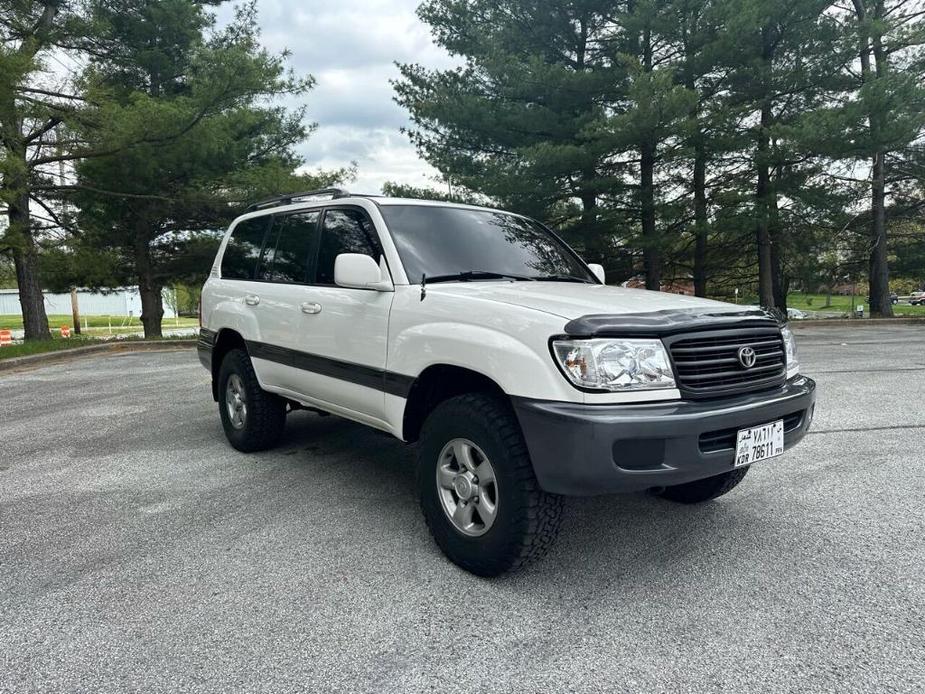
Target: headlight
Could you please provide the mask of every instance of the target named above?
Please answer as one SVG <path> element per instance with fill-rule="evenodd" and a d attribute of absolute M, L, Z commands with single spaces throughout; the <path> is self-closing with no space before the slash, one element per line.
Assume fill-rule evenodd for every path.
<path fill-rule="evenodd" d="M 799 362 L 797 354 L 797 350 L 794 335 L 788 326 L 782 326 L 781 331 L 784 340 L 787 374 L 788 379 L 799 372 Z"/>
<path fill-rule="evenodd" d="M 562 370 L 572 383 L 583 388 L 611 391 L 630 391 L 675 388 L 676 384 L 666 349 L 660 340 L 641 339 L 614 340 L 610 339 L 589 339 L 585 340 L 558 340 L 553 342 L 553 353 Z"/>

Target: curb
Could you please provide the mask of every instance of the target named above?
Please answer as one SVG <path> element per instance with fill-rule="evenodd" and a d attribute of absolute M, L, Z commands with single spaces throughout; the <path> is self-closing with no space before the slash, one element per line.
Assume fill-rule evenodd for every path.
<path fill-rule="evenodd" d="M 195 348 L 197 344 L 197 339 L 172 339 L 174 340 L 127 341 L 99 344 L 25 356 L 0 360 L 0 372 L 33 366 L 41 366 L 46 364 L 70 360 L 85 356 L 116 353 L 151 351 L 170 351 Z"/>

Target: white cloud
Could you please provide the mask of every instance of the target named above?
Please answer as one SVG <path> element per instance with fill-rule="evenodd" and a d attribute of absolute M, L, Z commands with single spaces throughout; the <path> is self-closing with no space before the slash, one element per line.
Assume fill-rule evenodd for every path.
<path fill-rule="evenodd" d="M 357 180 L 348 186 L 357 192 L 374 193 L 379 192 L 383 183 L 389 181 L 404 183 L 420 186 L 434 186 L 433 178 L 439 176 L 438 172 L 420 160 L 413 148 L 409 146 L 404 135 L 395 130 L 387 128 L 367 128 L 362 130 L 352 126 L 337 125 L 320 128 L 316 136 L 312 137 L 301 152 L 309 163 L 308 168 L 331 169 L 347 165 L 352 161 L 358 162 Z"/>
<path fill-rule="evenodd" d="M 438 173 L 419 157 L 400 128 L 408 124 L 408 115 L 393 100 L 394 91 L 388 81 L 400 76 L 394 62 L 415 62 L 431 67 L 451 66 L 455 61 L 431 41 L 428 29 L 414 14 L 420 0 L 342 0 L 337 4 L 318 0 L 262 0 L 258 5 L 263 44 L 273 52 L 291 51 L 290 64 L 298 74 L 313 74 L 317 85 L 307 96 L 307 118 L 317 123 L 318 128 L 307 143 L 300 148 L 309 169 L 342 167 L 357 162 L 359 179 L 351 186 L 365 192 L 378 192 L 385 180 L 427 186 Z M 231 15 L 231 8 L 226 6 L 218 10 L 219 22 L 226 22 Z"/>

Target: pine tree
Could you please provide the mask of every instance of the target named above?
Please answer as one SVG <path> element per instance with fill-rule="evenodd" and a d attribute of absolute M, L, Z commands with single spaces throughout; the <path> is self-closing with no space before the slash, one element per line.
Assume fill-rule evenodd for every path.
<path fill-rule="evenodd" d="M 710 247 L 710 235 L 717 235 L 711 220 L 716 211 L 716 199 L 729 182 L 727 157 L 744 144 L 737 138 L 735 124 L 741 112 L 730 103 L 727 81 L 731 68 L 721 64 L 724 43 L 723 28 L 721 20 L 723 0 L 674 0 L 665 9 L 665 35 L 671 51 L 676 55 L 676 78 L 693 96 L 692 105 L 681 130 L 680 148 L 674 153 L 675 165 L 670 180 L 672 185 L 686 191 L 681 228 L 692 236 L 692 250 L 686 251 L 682 244 L 681 256 L 686 258 L 696 296 L 707 296 L 708 282 L 713 269 L 725 266 L 721 248 Z"/>
<path fill-rule="evenodd" d="M 829 13 L 830 0 L 728 0 L 724 5 L 723 24 L 729 47 L 724 61 L 732 70 L 729 83 L 734 97 L 746 110 L 740 126 L 749 139 L 753 189 L 753 216 L 757 246 L 759 301 L 765 307 L 786 309 L 787 284 L 785 267 L 789 236 L 782 214 L 782 202 L 790 200 L 785 191 L 797 196 L 821 170 L 822 163 L 813 152 L 801 151 L 794 146 L 807 113 L 819 108 L 842 89 L 836 75 L 843 58 L 838 49 L 839 27 Z"/>
<path fill-rule="evenodd" d="M 40 240 L 45 227 L 56 222 L 54 209 L 47 203 L 47 192 L 54 186 L 55 166 L 69 159 L 69 152 L 62 152 L 60 133 L 64 124 L 85 116 L 92 108 L 65 76 L 56 76 L 48 65 L 55 51 L 61 51 L 92 38 L 91 28 L 85 24 L 80 9 L 56 0 L 33 2 L 2 0 L 0 4 L 0 159 L 0 201 L 5 207 L 7 226 L 0 233 L 0 251 L 12 256 L 22 309 L 25 338 L 29 340 L 50 338 L 43 298 L 39 262 Z M 35 215 L 31 205 L 41 208 L 44 221 Z M 76 143 L 87 157 L 95 153 Z"/>
<path fill-rule="evenodd" d="M 842 115 L 850 124 L 845 142 L 852 142 L 854 153 L 866 155 L 870 166 L 870 207 L 869 258 L 870 310 L 873 315 L 893 316 L 889 285 L 887 209 L 891 183 L 896 183 L 903 178 L 904 164 L 915 156 L 914 144 L 925 126 L 925 54 L 920 49 L 925 43 L 925 9 L 921 4 L 899 0 L 852 0 L 855 33 L 860 70 L 857 102 L 843 105 Z"/>
<path fill-rule="evenodd" d="M 462 68 L 432 71 L 418 65 L 400 65 L 402 79 L 395 84 L 398 102 L 410 111 L 413 126 L 409 134 L 422 156 L 461 188 L 483 195 L 503 206 L 557 223 L 580 248 L 598 258 L 615 257 L 612 240 L 618 229 L 618 218 L 601 209 L 602 198 L 614 194 L 622 185 L 618 177 L 625 164 L 612 158 L 611 135 L 605 126 L 609 107 L 626 84 L 626 70 L 616 56 L 611 34 L 610 3 L 593 0 L 563 3 L 481 0 L 427 0 L 418 11 L 421 18 L 432 27 L 437 43 L 466 60 Z"/>
<path fill-rule="evenodd" d="M 665 254 L 673 240 L 666 233 L 670 207 L 665 204 L 665 175 L 679 141 L 684 123 L 696 102 L 696 94 L 678 82 L 672 47 L 668 38 L 672 31 L 672 19 L 669 5 L 655 0 L 630 0 L 618 5 L 610 31 L 621 62 L 627 66 L 629 78 L 627 88 L 610 109 L 615 114 L 608 119 L 611 147 L 631 164 L 625 174 L 632 183 L 634 206 L 637 210 L 646 289 L 656 290 L 660 289 L 665 266 Z"/>
<path fill-rule="evenodd" d="M 291 113 L 264 100 L 284 94 L 304 94 L 312 80 L 296 78 L 285 69 L 285 56 L 273 56 L 260 47 L 253 4 L 240 8 L 233 23 L 221 31 L 212 31 L 213 19 L 200 4 L 183 0 L 132 0 L 128 8 L 125 2 L 99 3 L 96 16 L 107 41 L 118 48 L 92 59 L 85 78 L 111 93 L 118 106 L 111 111 L 110 128 L 98 137 L 105 140 L 143 120 L 153 132 L 186 130 L 166 143 L 136 146 L 110 157 L 84 161 L 77 166 L 78 186 L 73 200 L 80 209 L 81 244 L 105 250 L 120 260 L 117 275 L 139 286 L 142 303 L 142 321 L 147 337 L 161 335 L 162 290 L 166 283 L 190 276 L 195 261 L 207 268 L 207 255 L 215 250 L 215 235 L 247 202 L 271 194 L 335 181 L 346 172 L 315 176 L 296 176 L 292 173 L 302 162 L 291 149 L 308 135 L 301 109 Z"/>

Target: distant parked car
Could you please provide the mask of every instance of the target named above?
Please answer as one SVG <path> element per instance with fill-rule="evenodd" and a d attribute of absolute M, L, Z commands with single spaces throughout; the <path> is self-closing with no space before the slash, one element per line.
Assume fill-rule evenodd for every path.
<path fill-rule="evenodd" d="M 896 293 L 890 293 L 890 303 L 894 305 L 898 303 L 899 298 Z M 867 296 L 867 303 L 869 307 L 872 304 L 871 297 Z"/>
<path fill-rule="evenodd" d="M 925 291 L 919 291 L 911 293 L 909 303 L 912 305 L 925 305 Z"/>
<path fill-rule="evenodd" d="M 805 319 L 809 316 L 804 312 L 794 308 L 788 308 L 787 311 L 788 319 L 793 320 L 801 320 Z"/>

